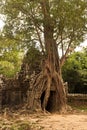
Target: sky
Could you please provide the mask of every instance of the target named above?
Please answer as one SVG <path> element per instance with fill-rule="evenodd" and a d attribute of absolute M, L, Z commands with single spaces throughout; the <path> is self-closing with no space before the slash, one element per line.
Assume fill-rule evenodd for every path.
<path fill-rule="evenodd" d="M 77 51 L 81 51 L 83 47 L 87 47 L 87 41 L 86 39 L 83 43 L 82 42 L 78 48 L 77 46 L 75 50 Z"/>
<path fill-rule="evenodd" d="M 82 48 L 83 47 L 87 47 L 87 40 L 84 41 L 84 42 L 80 44 L 80 46 L 76 48 L 76 51 L 80 51 Z M 0 31 L 3 29 L 4 23 L 1 19 L 0 22 Z"/>
<path fill-rule="evenodd" d="M 2 30 L 4 25 L 4 23 L 1 19 L 0 21 L 0 30 Z"/>

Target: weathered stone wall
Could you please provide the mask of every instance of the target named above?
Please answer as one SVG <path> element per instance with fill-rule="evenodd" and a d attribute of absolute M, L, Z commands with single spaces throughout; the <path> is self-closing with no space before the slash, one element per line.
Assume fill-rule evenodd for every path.
<path fill-rule="evenodd" d="M 87 94 L 69 94 L 68 93 L 67 98 L 69 104 L 73 104 L 75 106 L 82 106 L 87 105 Z"/>
<path fill-rule="evenodd" d="M 7 79 L 2 76 L 0 78 L 0 109 L 4 108 L 5 107 L 13 107 L 21 105 L 25 103 L 26 103 L 27 99 L 27 87 L 28 83 L 25 81 L 24 85 L 22 81 L 20 84 L 19 80 L 14 78 L 15 79 Z M 25 88 L 24 86 L 25 84 Z"/>
<path fill-rule="evenodd" d="M 35 94 L 31 92 L 32 88 L 29 87 L 29 83 L 32 84 L 33 80 L 33 76 L 35 76 L 34 73 L 31 77 L 31 82 L 29 82 L 29 79 L 23 78 L 23 77 L 21 74 L 22 80 L 20 78 L 8 79 L 7 79 L 1 75 L 0 76 L 0 109 L 4 108 L 5 107 L 13 107 L 22 105 L 28 103 L 29 105 L 29 101 L 32 102 L 31 100 L 32 98 L 32 94 Z M 68 86 L 67 84 L 68 83 L 64 84 L 67 97 L 67 99 L 68 103 L 76 105 L 87 105 L 87 94 L 69 94 L 68 91 Z M 41 93 L 38 89 L 36 90 L 37 92 L 36 96 L 40 94 L 38 93 Z"/>

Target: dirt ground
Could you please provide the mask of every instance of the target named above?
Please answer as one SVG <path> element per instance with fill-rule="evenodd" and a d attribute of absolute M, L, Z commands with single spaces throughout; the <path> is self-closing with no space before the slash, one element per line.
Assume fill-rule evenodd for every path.
<path fill-rule="evenodd" d="M 46 116 L 45 115 L 43 119 L 43 117 L 39 118 L 30 119 L 34 122 L 37 122 L 38 127 L 39 126 L 44 130 L 87 130 L 87 115 L 79 114 L 80 115 L 72 114 L 74 115 L 71 114 L 65 115 L 51 114 L 53 115 Z"/>
<path fill-rule="evenodd" d="M 83 111 L 79 113 L 73 113 L 61 114 L 61 115 L 56 113 L 52 114 L 40 114 L 42 113 L 34 114 L 23 114 L 25 113 L 19 114 L 21 115 L 15 113 L 8 116 L 9 115 L 4 115 L 0 116 L 0 130 L 20 130 L 15 128 L 13 129 L 9 129 L 11 128 L 7 126 L 13 125 L 17 126 L 14 124 L 20 122 L 25 122 L 29 123 L 32 127 L 32 129 L 25 129 L 25 128 L 21 130 L 87 130 L 87 113 L 84 113 Z M 1 125 L 2 122 L 2 127 Z M 5 128 L 4 126 L 5 124 Z M 6 129 L 3 129 L 4 128 Z"/>

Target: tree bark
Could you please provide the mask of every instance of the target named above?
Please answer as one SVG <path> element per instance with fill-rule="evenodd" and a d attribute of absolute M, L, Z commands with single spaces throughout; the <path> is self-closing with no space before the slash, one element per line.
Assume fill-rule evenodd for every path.
<path fill-rule="evenodd" d="M 47 79 L 48 79 L 46 92 L 43 104 L 45 110 L 46 106 L 46 104 L 47 104 L 50 93 L 51 84 L 53 86 L 55 86 L 57 93 L 57 97 L 58 95 L 57 100 L 58 100 L 57 102 L 60 110 L 62 110 L 66 105 L 66 99 L 64 91 L 64 88 L 62 80 L 61 73 L 60 63 L 57 47 L 56 42 L 55 42 L 53 37 L 54 29 L 54 22 L 51 17 L 50 14 L 50 12 L 49 1 L 46 1 L 46 0 L 42 2 L 42 8 L 44 16 L 44 32 L 45 46 L 47 54 L 47 62 L 45 63 L 45 67 L 47 75 Z"/>

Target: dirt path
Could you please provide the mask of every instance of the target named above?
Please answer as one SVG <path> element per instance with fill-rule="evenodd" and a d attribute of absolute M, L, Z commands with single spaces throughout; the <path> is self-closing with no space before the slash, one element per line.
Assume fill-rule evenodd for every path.
<path fill-rule="evenodd" d="M 87 115 L 81 115 L 83 114 L 75 115 L 77 114 L 71 115 L 73 114 L 69 115 L 64 115 L 52 114 L 54 115 L 44 116 L 31 118 L 31 122 L 33 123 L 37 123 L 35 124 L 41 128 L 40 130 L 87 130 Z"/>
<path fill-rule="evenodd" d="M 87 130 L 87 112 L 86 114 L 84 113 L 73 113 L 75 114 L 71 113 L 73 114 L 65 114 L 61 115 L 57 114 L 44 114 L 46 115 L 42 114 L 16 114 L 18 115 L 13 114 L 12 117 L 8 117 L 8 115 L 6 119 L 4 116 L 0 116 L 0 126 L 2 121 L 2 127 L 1 125 L 0 130 L 4 130 L 1 128 L 5 125 L 5 128 L 7 128 L 8 124 L 9 126 L 11 125 L 15 125 L 15 123 L 25 122 L 29 122 L 27 123 L 34 127 L 33 130 Z M 5 130 L 10 130 L 10 129 L 3 129 Z M 15 128 L 14 130 L 16 130 Z M 18 128 L 17 130 L 19 130 Z M 24 128 L 23 130 L 25 130 Z M 29 130 L 31 130 L 30 128 Z"/>

